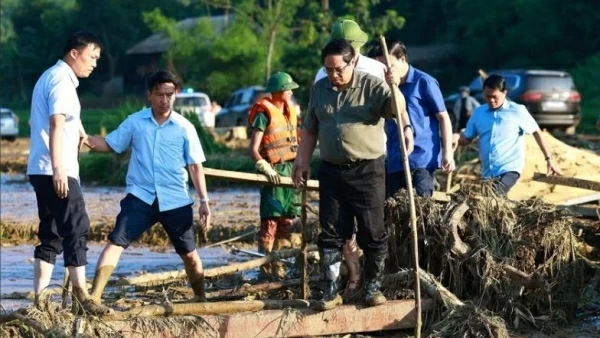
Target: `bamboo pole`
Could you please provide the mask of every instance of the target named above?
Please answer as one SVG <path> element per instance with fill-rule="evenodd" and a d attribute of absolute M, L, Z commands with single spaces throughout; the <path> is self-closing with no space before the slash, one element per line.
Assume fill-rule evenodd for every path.
<path fill-rule="evenodd" d="M 301 280 L 302 284 L 301 291 L 301 298 L 306 300 L 310 295 L 310 291 L 308 283 L 308 267 L 307 234 L 307 192 L 306 187 L 304 184 L 302 187 L 302 195 L 301 218 L 301 258 L 300 262 L 301 272 Z M 305 171 L 303 174 L 304 182 L 308 181 L 307 173 Z"/>
<path fill-rule="evenodd" d="M 420 286 L 419 270 L 418 237 L 414 194 L 410 169 L 406 147 L 404 140 L 404 126 L 402 125 L 401 112 L 397 95 L 397 90 L 392 87 L 392 98 L 396 114 L 398 134 L 400 141 L 405 177 L 409 198 L 410 221 L 413 252 L 414 287 L 415 299 L 416 322 L 415 329 L 415 338 L 421 338 L 422 316 Z M 391 65 L 385 38 L 380 34 L 380 41 L 387 68 L 390 69 Z M 394 88 L 398 84 L 392 83 Z"/>

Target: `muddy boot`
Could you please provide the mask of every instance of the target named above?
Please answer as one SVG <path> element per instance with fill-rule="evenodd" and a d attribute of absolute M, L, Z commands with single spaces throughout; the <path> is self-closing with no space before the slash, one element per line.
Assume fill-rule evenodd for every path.
<path fill-rule="evenodd" d="M 366 255 L 365 272 L 365 303 L 369 306 L 374 306 L 384 304 L 387 300 L 380 289 L 382 284 L 385 266 L 386 251 L 380 252 L 370 252 Z"/>
<path fill-rule="evenodd" d="M 273 278 L 277 280 L 281 280 L 285 279 L 286 275 L 286 268 L 284 263 L 280 261 L 275 261 L 271 263 L 271 273 Z M 284 248 L 285 242 L 286 240 L 282 238 L 277 238 L 274 243 L 273 250 L 275 251 L 280 250 Z"/>
<path fill-rule="evenodd" d="M 94 300 L 97 304 L 101 304 L 101 298 L 104 290 L 116 266 L 109 265 L 105 265 L 96 270 L 94 278 L 92 285 L 92 290 L 90 295 L 90 299 Z"/>
<path fill-rule="evenodd" d="M 343 303 L 342 298 L 338 293 L 338 282 L 342 257 L 341 251 L 336 248 L 324 248 L 320 250 L 321 264 L 324 280 L 325 278 L 326 286 L 322 299 L 318 301 L 317 308 L 318 310 L 323 311 L 332 309 Z"/>
<path fill-rule="evenodd" d="M 72 299 L 72 314 L 77 315 L 90 314 L 96 316 L 102 316 L 111 314 L 114 312 L 113 309 L 107 307 L 98 302 L 94 301 L 90 296 L 86 290 L 78 287 L 73 286 Z"/>
<path fill-rule="evenodd" d="M 204 281 L 204 276 L 203 274 L 200 276 L 193 279 L 191 277 L 190 280 L 191 287 L 194 293 L 194 301 L 197 302 L 206 302 L 205 286 Z"/>
<path fill-rule="evenodd" d="M 359 286 L 360 288 L 361 274 L 360 268 L 359 253 L 358 248 L 354 235 L 352 240 L 346 242 L 343 249 L 344 256 L 344 260 L 349 273 L 348 281 L 342 295 L 344 302 L 348 302 L 356 299 L 360 291 Z"/>

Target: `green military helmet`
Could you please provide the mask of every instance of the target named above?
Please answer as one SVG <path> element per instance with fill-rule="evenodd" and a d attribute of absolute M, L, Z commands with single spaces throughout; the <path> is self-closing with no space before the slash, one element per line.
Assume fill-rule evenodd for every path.
<path fill-rule="evenodd" d="M 342 39 L 348 41 L 356 50 L 360 50 L 360 49 L 368 40 L 368 35 L 360 27 L 355 21 L 347 19 L 341 19 L 336 21 L 333 25 L 331 32 L 331 39 Z"/>
<path fill-rule="evenodd" d="M 265 89 L 266 92 L 274 92 L 290 90 L 298 88 L 300 86 L 295 82 L 293 81 L 292 77 L 288 74 L 284 72 L 276 72 L 268 79 L 266 88 Z"/>

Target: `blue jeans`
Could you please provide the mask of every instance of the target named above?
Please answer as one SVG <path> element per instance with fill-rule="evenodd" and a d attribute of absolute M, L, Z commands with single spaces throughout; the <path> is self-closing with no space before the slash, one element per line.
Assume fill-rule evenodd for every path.
<path fill-rule="evenodd" d="M 412 184 L 418 196 L 425 197 L 432 197 L 434 188 L 433 181 L 433 175 L 434 169 L 425 169 L 420 168 L 412 170 Z M 391 197 L 402 188 L 406 188 L 405 171 L 397 171 L 399 172 L 388 173 L 386 176 L 386 198 Z"/>

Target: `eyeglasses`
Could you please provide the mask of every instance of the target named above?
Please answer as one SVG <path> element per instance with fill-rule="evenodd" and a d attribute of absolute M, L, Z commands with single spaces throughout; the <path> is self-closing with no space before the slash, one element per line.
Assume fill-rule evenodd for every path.
<path fill-rule="evenodd" d="M 336 73 L 334 74 L 342 75 L 347 68 L 351 63 L 347 63 L 344 67 L 338 68 L 334 68 L 324 67 L 325 71 L 327 74 L 331 74 Z"/>

